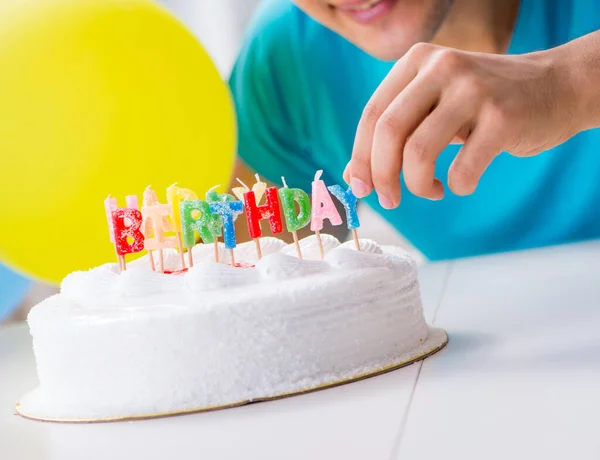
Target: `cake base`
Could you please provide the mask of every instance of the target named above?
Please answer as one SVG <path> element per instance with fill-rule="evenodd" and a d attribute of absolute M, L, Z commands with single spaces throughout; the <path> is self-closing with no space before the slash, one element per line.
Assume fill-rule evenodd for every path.
<path fill-rule="evenodd" d="M 54 417 L 46 411 L 47 405 L 42 393 L 38 388 L 25 395 L 16 405 L 17 414 L 27 419 L 39 421 L 61 423 L 99 423 L 141 420 L 212 411 L 236 407 L 259 402 L 265 402 L 299 395 L 334 387 L 358 381 L 399 369 L 431 356 L 445 347 L 448 342 L 448 336 L 445 330 L 437 328 L 430 328 L 430 333 L 427 339 L 415 349 L 414 355 L 408 359 L 366 372 L 361 373 L 342 380 L 334 381 L 314 387 L 288 393 L 284 393 L 242 401 L 234 402 L 230 404 L 208 407 L 203 407 L 150 414 L 133 414 L 126 416 L 98 418 L 91 419 L 61 418 Z"/>

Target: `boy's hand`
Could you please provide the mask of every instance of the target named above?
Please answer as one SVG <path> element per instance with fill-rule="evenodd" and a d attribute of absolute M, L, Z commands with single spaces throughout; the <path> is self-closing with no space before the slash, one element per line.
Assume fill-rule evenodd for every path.
<path fill-rule="evenodd" d="M 364 111 L 358 127 L 352 157 L 343 176 L 359 197 L 367 195 L 375 188 L 382 206 L 389 209 L 400 204 L 400 173 L 403 169 L 406 187 L 416 195 L 435 200 L 441 199 L 445 193 L 441 182 L 434 177 L 435 163 L 442 150 L 450 143 L 465 143 L 448 171 L 448 185 L 455 194 L 465 195 L 473 192 L 486 168 L 502 150 L 521 157 L 535 155 L 565 141 L 580 130 L 577 95 L 573 88 L 569 67 L 559 49 L 524 55 L 498 55 L 467 52 L 426 44 L 417 44 L 397 63 L 373 95 Z"/>

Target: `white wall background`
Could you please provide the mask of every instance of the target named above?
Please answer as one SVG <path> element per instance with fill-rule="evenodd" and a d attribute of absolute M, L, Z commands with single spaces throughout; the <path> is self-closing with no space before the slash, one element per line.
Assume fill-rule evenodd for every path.
<path fill-rule="evenodd" d="M 157 0 L 168 8 L 188 26 L 208 51 L 222 75 L 228 77 L 242 42 L 244 31 L 249 20 L 259 0 Z"/>

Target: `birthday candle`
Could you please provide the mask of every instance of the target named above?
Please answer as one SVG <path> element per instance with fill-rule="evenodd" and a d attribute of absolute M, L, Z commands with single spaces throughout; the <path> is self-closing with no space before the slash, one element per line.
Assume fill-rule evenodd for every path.
<path fill-rule="evenodd" d="M 345 190 L 339 185 L 328 186 L 328 190 L 343 204 L 346 213 L 348 229 L 353 230 L 361 226 L 357 212 L 357 199 L 349 186 L 347 190 Z"/>
<path fill-rule="evenodd" d="M 289 232 L 295 232 L 309 224 L 311 217 L 311 208 L 310 199 L 307 193 L 300 189 L 296 188 L 288 188 L 286 185 L 284 188 L 280 188 L 278 192 L 281 199 L 286 225 Z M 298 213 L 296 209 L 296 203 L 298 206 Z"/>
<path fill-rule="evenodd" d="M 210 211 L 221 216 L 221 218 L 223 229 L 224 242 L 227 249 L 234 249 L 236 246 L 236 239 L 234 222 L 238 215 L 243 212 L 243 205 L 241 201 L 229 201 L 225 202 L 210 202 Z"/>
<path fill-rule="evenodd" d="M 196 193 L 188 189 L 178 187 L 176 183 L 167 188 L 166 193 L 168 202 L 171 206 L 171 219 L 176 235 L 182 268 L 185 268 L 185 263 L 183 253 L 183 244 L 181 232 L 182 230 L 180 204 L 181 200 L 193 200 L 197 199 Z M 191 262 L 191 253 L 188 256 Z"/>
<path fill-rule="evenodd" d="M 358 235 L 356 229 L 360 227 L 360 223 L 357 211 L 357 198 L 353 193 L 350 186 L 346 191 L 339 185 L 328 186 L 328 190 L 343 204 L 345 210 L 348 229 L 352 231 L 353 237 L 355 243 L 356 249 L 360 251 L 360 245 Z"/>
<path fill-rule="evenodd" d="M 255 201 L 259 205 L 265 192 L 267 187 L 266 183 L 261 181 L 260 177 L 257 173 L 255 176 L 257 182 L 253 185 L 251 190 L 255 193 Z M 250 188 L 239 179 L 236 180 L 243 186 L 231 188 L 234 194 L 240 201 L 244 200 L 243 196 Z"/>
<path fill-rule="evenodd" d="M 343 222 L 341 217 L 331 197 L 323 180 L 320 179 L 323 171 L 319 170 L 316 174 L 313 182 L 312 183 L 312 204 L 311 227 L 311 231 L 322 231 L 324 219 L 329 219 L 332 225 L 341 225 Z"/>
<path fill-rule="evenodd" d="M 185 248 L 191 248 L 196 244 L 195 237 L 195 232 L 198 232 L 204 243 L 213 243 L 216 237 L 222 236 L 222 224 L 220 215 L 211 213 L 209 202 L 198 200 L 186 200 L 181 203 L 181 215 L 183 240 Z M 194 217 L 197 212 L 199 217 Z"/>
<path fill-rule="evenodd" d="M 174 231 L 181 234 L 182 228 L 180 206 L 181 201 L 186 200 L 194 200 L 198 199 L 196 193 L 189 189 L 181 188 L 174 184 L 166 188 L 167 201 L 171 206 L 171 214 Z"/>
<path fill-rule="evenodd" d="M 320 233 L 323 227 L 323 223 L 325 219 L 329 219 L 332 225 L 342 225 L 342 219 L 333 202 L 324 182 L 321 178 L 323 171 L 321 170 L 316 172 L 312 185 L 312 201 L 311 230 L 315 233 L 320 252 L 321 258 L 325 255 Z"/>
<path fill-rule="evenodd" d="M 123 256 L 127 254 L 136 253 L 144 250 L 144 236 L 140 230 L 142 223 L 142 215 L 139 210 L 126 208 L 118 208 L 112 212 L 112 218 L 116 250 L 119 256 Z M 128 238 L 132 238 L 132 243 L 128 242 Z"/>
<path fill-rule="evenodd" d="M 139 209 L 138 197 L 135 195 L 128 195 L 130 196 L 126 196 L 126 204 L 127 208 L 134 209 Z"/>
<path fill-rule="evenodd" d="M 105 210 L 109 232 L 109 236 L 111 243 L 115 243 L 114 231 L 113 222 L 113 217 L 112 215 L 113 211 L 117 209 L 117 202 L 116 198 L 110 198 L 110 194 L 104 201 Z"/>
<path fill-rule="evenodd" d="M 167 237 L 165 233 L 172 231 L 170 221 L 166 226 L 165 218 L 171 216 L 171 205 L 167 204 L 158 204 L 151 206 L 146 206 L 142 207 L 143 223 L 143 230 L 146 240 L 145 246 L 148 250 L 152 250 L 168 248 L 176 248 L 178 244 L 176 237 L 172 236 Z"/>
<path fill-rule="evenodd" d="M 263 206 L 258 206 L 256 200 L 255 192 L 251 191 L 245 192 L 243 196 L 244 200 L 245 208 L 249 231 L 251 238 L 256 239 L 262 237 L 262 231 L 260 221 L 264 219 L 268 220 L 273 234 L 277 234 L 282 232 L 282 224 L 277 187 L 268 187 L 265 192 L 266 198 L 266 202 Z"/>
<path fill-rule="evenodd" d="M 282 175 L 282 181 L 285 187 L 279 189 L 279 195 L 282 203 L 283 211 L 288 231 L 292 234 L 297 253 L 299 259 L 302 259 L 302 254 L 298 238 L 297 231 L 310 223 L 311 209 L 309 196 L 302 190 L 297 188 L 293 189 L 288 188 L 285 178 Z M 298 213 L 296 210 L 296 203 L 298 206 Z"/>
<path fill-rule="evenodd" d="M 220 194 L 211 189 L 206 194 L 206 201 L 209 202 L 211 213 L 220 215 L 223 228 L 223 236 L 226 249 L 234 249 L 236 246 L 236 242 L 235 227 L 234 223 L 237 218 L 243 211 L 243 203 L 240 201 L 236 201 L 232 195 L 226 193 Z"/>

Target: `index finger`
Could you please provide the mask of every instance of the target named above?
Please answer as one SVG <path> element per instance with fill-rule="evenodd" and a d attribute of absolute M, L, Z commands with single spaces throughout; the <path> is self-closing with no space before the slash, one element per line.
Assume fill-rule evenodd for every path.
<path fill-rule="evenodd" d="M 361 181 L 364 185 L 364 190 L 360 186 L 354 191 L 360 199 L 369 194 L 373 188 L 373 182 L 371 174 L 371 157 L 376 125 L 381 116 L 399 93 L 403 91 L 418 73 L 418 69 L 414 66 L 400 60 L 386 77 L 371 97 L 364 109 L 358 125 L 353 148 L 352 157 L 346 169 L 345 178 L 352 185 L 352 179 Z"/>

